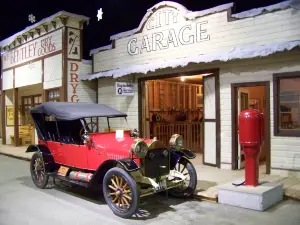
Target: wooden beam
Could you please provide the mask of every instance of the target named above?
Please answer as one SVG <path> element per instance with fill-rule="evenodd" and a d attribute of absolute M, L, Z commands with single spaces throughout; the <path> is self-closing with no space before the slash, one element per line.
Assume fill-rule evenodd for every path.
<path fill-rule="evenodd" d="M 40 36 L 41 33 L 39 28 L 35 28 L 35 29 L 39 36 Z"/>
<path fill-rule="evenodd" d="M 23 34 L 25 35 L 22 35 L 25 41 L 27 41 L 27 35 Z"/>
<path fill-rule="evenodd" d="M 52 25 L 54 28 L 55 30 L 56 28 L 56 21 L 51 21 Z"/>
<path fill-rule="evenodd" d="M 6 125 L 5 121 L 6 109 L 5 94 L 6 94 L 5 91 L 2 91 L 1 94 L 1 102 L 2 106 L 1 110 L 1 114 L 2 128 L 1 126 L 2 132 L 2 144 L 5 145 L 6 143 Z"/>
<path fill-rule="evenodd" d="M 14 88 L 13 91 L 13 101 L 14 117 L 14 144 L 15 146 L 19 146 L 19 128 L 18 111 L 19 106 L 18 101 L 18 88 Z"/>
<path fill-rule="evenodd" d="M 42 25 L 46 32 L 48 32 L 48 25 Z"/>
<path fill-rule="evenodd" d="M 33 40 L 34 37 L 34 32 L 29 32 L 30 35 Z"/>
<path fill-rule="evenodd" d="M 79 21 L 79 28 L 82 29 L 83 28 L 84 20 L 80 20 L 82 21 Z"/>
<path fill-rule="evenodd" d="M 69 17 L 59 17 L 60 20 L 63 25 L 66 26 L 67 22 L 67 21 Z"/>

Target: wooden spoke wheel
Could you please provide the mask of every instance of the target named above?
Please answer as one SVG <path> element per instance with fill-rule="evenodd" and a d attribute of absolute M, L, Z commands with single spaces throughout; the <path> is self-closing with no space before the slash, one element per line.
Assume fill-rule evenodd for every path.
<path fill-rule="evenodd" d="M 105 175 L 103 182 L 103 192 L 105 200 L 108 205 L 113 212 L 115 214 L 120 217 L 127 218 L 132 216 L 137 210 L 139 206 L 139 195 L 136 182 L 127 172 L 122 169 L 118 168 L 111 168 Z"/>
<path fill-rule="evenodd" d="M 186 179 L 182 185 L 178 187 L 174 188 L 169 191 L 170 194 L 176 197 L 188 197 L 192 195 L 196 188 L 197 184 L 197 174 L 195 169 L 192 163 L 186 160 L 182 160 L 176 164 L 174 169 L 179 172 L 186 176 Z"/>
<path fill-rule="evenodd" d="M 44 188 L 47 186 L 49 177 L 46 173 L 45 169 L 45 165 L 43 160 L 42 153 L 40 152 L 35 152 L 31 159 L 30 166 L 30 170 L 32 179 L 34 184 L 38 187 L 43 189 Z"/>

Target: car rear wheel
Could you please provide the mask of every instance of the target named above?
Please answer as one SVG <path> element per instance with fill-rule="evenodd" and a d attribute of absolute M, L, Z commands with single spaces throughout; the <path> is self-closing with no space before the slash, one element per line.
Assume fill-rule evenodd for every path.
<path fill-rule="evenodd" d="M 105 175 L 103 181 L 103 192 L 105 200 L 108 205 L 115 215 L 124 218 L 128 218 L 132 216 L 137 210 L 139 206 L 139 202 L 140 196 L 138 190 L 137 185 L 135 181 L 127 172 L 122 169 L 118 168 L 111 168 Z"/>
<path fill-rule="evenodd" d="M 192 195 L 196 188 L 197 184 L 197 174 L 195 169 L 192 163 L 186 160 L 182 160 L 178 163 L 177 163 L 174 169 L 179 172 L 183 174 L 186 178 L 185 182 L 180 186 L 172 189 L 169 191 L 170 195 L 174 196 L 175 197 L 188 197 Z"/>
<path fill-rule="evenodd" d="M 42 189 L 46 187 L 48 183 L 49 177 L 46 173 L 45 169 L 45 165 L 43 160 L 42 153 L 38 151 L 34 153 L 31 159 L 30 165 L 30 169 L 31 175 L 33 182 L 38 188 L 42 188 Z"/>

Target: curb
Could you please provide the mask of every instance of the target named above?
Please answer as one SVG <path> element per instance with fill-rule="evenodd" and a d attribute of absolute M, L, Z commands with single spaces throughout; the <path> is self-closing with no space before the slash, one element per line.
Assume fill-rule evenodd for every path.
<path fill-rule="evenodd" d="M 25 157 L 18 156 L 14 155 L 8 153 L 0 152 L 0 155 L 2 155 L 17 159 L 25 161 L 30 161 L 30 159 Z"/>

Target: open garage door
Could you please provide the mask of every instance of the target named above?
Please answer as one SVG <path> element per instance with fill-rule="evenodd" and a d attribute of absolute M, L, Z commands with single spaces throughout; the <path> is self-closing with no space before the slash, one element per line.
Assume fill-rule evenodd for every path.
<path fill-rule="evenodd" d="M 206 76 L 203 78 L 204 88 L 204 115 L 203 124 L 204 134 L 203 153 L 204 151 L 203 159 L 203 163 L 207 165 L 215 166 L 219 166 L 219 146 L 218 144 L 219 140 L 218 135 L 219 129 L 218 131 L 217 116 L 218 114 L 217 109 L 216 78 L 214 75 L 212 76 Z"/>

